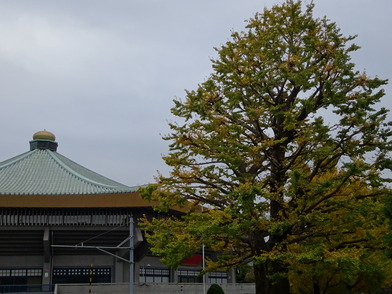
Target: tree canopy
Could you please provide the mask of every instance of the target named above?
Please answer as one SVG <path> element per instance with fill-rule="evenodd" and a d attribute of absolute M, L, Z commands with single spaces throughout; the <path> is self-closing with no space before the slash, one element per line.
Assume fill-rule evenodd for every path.
<path fill-rule="evenodd" d="M 158 209 L 166 209 L 175 205 L 189 205 L 189 211 L 179 218 L 143 220 L 152 249 L 167 264 L 174 267 L 203 244 L 220 253 L 217 259 L 208 261 L 208 269 L 226 268 L 248 263 L 253 265 L 256 283 L 256 293 L 321 293 L 327 286 L 350 291 L 382 281 L 379 251 L 380 235 L 386 227 L 379 205 L 388 191 L 381 171 L 390 167 L 389 155 L 391 130 L 386 110 L 378 105 L 384 93 L 382 87 L 387 81 L 356 70 L 349 54 L 360 48 L 353 43 L 355 36 L 344 36 L 334 22 L 313 16 L 313 3 L 305 6 L 299 1 L 289 0 L 263 11 L 248 20 L 245 32 L 232 32 L 230 40 L 217 49 L 218 57 L 212 60 L 213 73 L 194 90 L 187 91 L 185 99 L 176 99 L 171 112 L 180 119 L 170 124 L 172 132 L 163 139 L 170 141 L 170 150 L 163 160 L 172 168 L 169 176 L 159 175 L 156 183 L 141 190 L 143 197 L 160 202 Z M 304 280 L 312 289 L 298 290 L 294 284 Z"/>

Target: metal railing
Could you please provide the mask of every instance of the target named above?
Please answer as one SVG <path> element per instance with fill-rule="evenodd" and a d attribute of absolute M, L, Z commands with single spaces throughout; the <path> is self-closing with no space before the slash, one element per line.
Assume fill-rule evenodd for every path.
<path fill-rule="evenodd" d="M 82 225 L 93 226 L 120 226 L 128 223 L 129 213 L 125 212 L 94 210 L 64 210 L 60 209 L 56 210 L 40 209 L 24 209 L 2 208 L 0 210 L 0 225 L 3 226 L 60 226 L 64 225 L 69 226 L 78 226 Z"/>

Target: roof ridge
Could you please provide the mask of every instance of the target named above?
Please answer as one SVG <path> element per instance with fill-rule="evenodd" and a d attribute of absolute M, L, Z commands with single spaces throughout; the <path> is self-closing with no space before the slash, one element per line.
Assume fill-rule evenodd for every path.
<path fill-rule="evenodd" d="M 57 164 L 63 168 L 67 171 L 72 175 L 88 183 L 93 184 L 97 186 L 111 188 L 115 188 L 117 187 L 113 185 L 109 185 L 97 182 L 86 177 L 72 169 L 64 163 L 60 159 L 55 156 L 55 152 L 49 150 L 45 150 Z"/>

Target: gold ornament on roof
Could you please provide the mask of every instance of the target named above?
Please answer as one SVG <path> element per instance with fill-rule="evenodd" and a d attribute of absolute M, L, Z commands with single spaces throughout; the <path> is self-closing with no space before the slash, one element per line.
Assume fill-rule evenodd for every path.
<path fill-rule="evenodd" d="M 43 131 L 39 131 L 33 134 L 33 140 L 44 140 L 55 141 L 56 138 L 54 134 L 48 131 L 44 130 Z"/>

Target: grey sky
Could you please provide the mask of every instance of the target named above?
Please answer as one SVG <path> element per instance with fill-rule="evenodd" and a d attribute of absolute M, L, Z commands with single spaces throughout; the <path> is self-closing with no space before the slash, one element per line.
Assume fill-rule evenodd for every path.
<path fill-rule="evenodd" d="M 263 0 L 94 0 L 11 0 L 0 0 L 0 129 L 2 136 L 0 161 L 27 151 L 34 132 L 47 128 L 56 135 L 60 153 L 85 166 L 112 179 L 131 186 L 152 182 L 158 170 L 166 174 L 168 170 L 160 157 L 168 151 L 167 144 L 160 136 L 168 132 L 167 121 L 173 119 L 170 113 L 173 97 L 184 97 L 184 89 L 195 89 L 198 83 L 203 82 L 211 71 L 210 58 L 216 56 L 213 47 L 218 47 L 229 39 L 231 30 L 243 30 L 245 25 L 244 21 L 263 9 L 281 1 Z M 317 16 L 326 16 L 337 23 L 345 35 L 359 34 L 356 43 L 363 47 L 352 56 L 358 69 L 383 78 L 390 78 L 392 73 L 392 35 L 391 0 L 315 0 Z M 384 105 L 391 109 L 391 86 L 386 86 L 387 94 L 384 98 Z"/>

